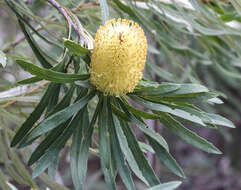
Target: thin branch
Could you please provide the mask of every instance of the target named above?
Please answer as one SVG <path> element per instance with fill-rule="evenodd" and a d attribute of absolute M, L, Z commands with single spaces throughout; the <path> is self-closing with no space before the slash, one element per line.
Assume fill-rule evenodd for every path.
<path fill-rule="evenodd" d="M 24 41 L 25 41 L 26 37 L 25 39 L 25 36 L 22 36 L 21 38 L 11 43 L 5 48 L 2 50 L 4 53 L 8 53 L 12 48 L 14 48 L 19 44 Z M 39 31 L 43 29 L 43 27 L 41 26 L 39 26 L 34 30 Z M 32 34 L 35 32 L 30 33 Z"/>
<path fill-rule="evenodd" d="M 37 86 L 32 88 L 27 92 L 23 95 L 23 97 L 28 95 L 32 93 L 38 89 L 41 88 L 46 85 L 50 83 L 50 81 L 46 81 L 42 83 L 41 83 Z M 3 108 L 7 108 L 8 107 L 16 102 L 17 102 L 17 100 L 13 100 L 3 105 Z"/>
<path fill-rule="evenodd" d="M 25 36 L 22 36 L 22 37 L 9 44 L 8 46 L 1 50 L 5 53 L 8 53 L 10 50 L 14 48 L 21 43 L 26 40 Z M 82 8 L 85 8 L 93 6 L 99 6 L 99 3 L 97 2 L 87 2 L 89 3 L 85 3 L 81 5 L 78 7 L 72 9 L 73 12 L 75 12 Z M 43 29 L 43 27 L 39 25 L 39 26 L 34 30 L 39 31 Z M 52 20 L 52 21 L 56 21 L 57 19 L 55 18 L 53 19 Z M 32 34 L 34 33 L 33 31 Z"/>
<path fill-rule="evenodd" d="M 99 4 L 96 0 L 96 2 L 90 2 L 82 4 L 81 5 L 77 7 L 72 9 L 72 11 L 76 12 L 77 11 L 82 8 L 85 8 L 93 6 L 99 6 Z"/>
<path fill-rule="evenodd" d="M 60 5 L 59 3 L 54 0 L 47 0 L 50 4 L 56 8 L 59 12 L 64 17 L 68 24 L 70 24 L 74 29 L 78 35 L 81 41 L 85 43 L 85 44 L 89 44 L 84 42 L 87 41 L 83 37 L 84 30 L 82 26 L 78 20 L 74 19 L 72 19 L 73 17 L 72 13 L 68 10 Z"/>

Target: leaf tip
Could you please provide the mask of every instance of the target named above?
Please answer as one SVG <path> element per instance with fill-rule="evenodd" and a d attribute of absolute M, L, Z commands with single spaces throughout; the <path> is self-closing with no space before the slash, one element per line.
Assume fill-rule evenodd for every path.
<path fill-rule="evenodd" d="M 209 154 L 210 153 L 215 154 L 223 154 L 219 149 L 215 147 L 215 149 L 210 150 Z"/>

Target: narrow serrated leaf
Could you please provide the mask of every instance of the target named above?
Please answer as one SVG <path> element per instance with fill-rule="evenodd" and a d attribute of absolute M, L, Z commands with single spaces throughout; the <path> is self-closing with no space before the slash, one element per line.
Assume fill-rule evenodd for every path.
<path fill-rule="evenodd" d="M 50 146 L 49 148 L 43 156 L 42 156 L 37 164 L 36 168 L 35 168 L 33 176 L 35 177 L 41 174 L 46 168 L 52 167 L 53 171 L 51 171 L 52 177 L 53 177 L 55 171 L 58 164 L 58 155 L 61 149 L 62 148 L 73 133 L 75 129 L 78 125 L 83 114 L 83 110 L 80 110 L 76 115 L 69 125 L 69 126 L 64 129 L 63 131 Z M 48 167 L 46 167 L 42 165 L 46 165 Z M 48 161 L 46 160 L 49 159 Z"/>
<path fill-rule="evenodd" d="M 148 182 L 150 186 L 154 186 L 158 184 L 160 184 L 159 180 L 155 174 L 153 170 L 149 164 L 139 146 L 136 138 L 130 127 L 126 122 L 122 121 L 120 121 L 121 123 L 121 127 L 124 133 L 127 140 L 129 146 L 137 163 L 142 174 Z"/>
<path fill-rule="evenodd" d="M 82 131 L 84 127 L 89 126 L 89 118 L 87 109 L 84 109 L 83 114 L 82 114 L 78 124 L 75 129 L 74 133 L 73 133 L 71 149 L 70 154 L 70 162 L 71 172 L 73 183 L 76 189 L 82 190 L 83 180 L 83 179 L 80 178 L 81 175 L 80 174 L 82 170 L 81 166 L 79 164 L 78 160 L 80 152 L 81 140 L 83 138 Z"/>
<path fill-rule="evenodd" d="M 19 19 L 18 22 L 19 20 L 19 25 L 23 32 L 30 46 L 38 60 L 43 67 L 47 69 L 51 68 L 52 66 L 41 53 L 38 46 L 36 44 L 32 39 L 32 38 L 28 33 L 23 22 Z"/>
<path fill-rule="evenodd" d="M 132 123 L 138 126 L 141 131 L 147 135 L 154 139 L 156 139 L 157 143 L 161 146 L 168 151 L 169 151 L 168 145 L 164 138 L 159 134 L 154 131 L 150 128 L 142 121 L 138 119 L 137 118 L 135 115 L 130 114 L 130 113 L 122 101 L 119 101 L 120 104 L 124 112 L 125 112 L 129 119 L 131 123 Z"/>
<path fill-rule="evenodd" d="M 42 157 L 41 157 L 33 171 L 32 176 L 34 178 L 35 178 L 45 171 L 50 165 L 52 161 L 53 162 L 56 157 L 56 155 L 58 155 L 59 150 L 55 149 L 55 151 L 52 151 L 47 154 L 46 154 Z"/>
<path fill-rule="evenodd" d="M 89 78 L 89 74 L 69 74 L 58 72 L 52 70 L 41 68 L 31 63 L 29 63 L 23 60 L 17 60 L 16 62 L 26 71 L 42 79 L 48 80 L 53 82 L 62 83 L 71 83 L 80 80 L 85 80 Z"/>
<path fill-rule="evenodd" d="M 116 125 L 117 127 L 117 118 L 114 117 L 116 116 L 111 116 L 112 121 L 112 125 L 109 126 L 110 135 L 112 144 L 112 150 L 114 158 L 115 159 L 118 170 L 121 177 L 128 190 L 135 190 L 134 184 L 132 179 L 130 171 L 125 161 L 125 158 L 122 152 L 120 145 L 115 127 Z"/>
<path fill-rule="evenodd" d="M 19 85 L 31 84 L 32 83 L 38 82 L 42 80 L 41 78 L 35 76 L 35 77 L 28 78 L 17 82 Z"/>
<path fill-rule="evenodd" d="M 179 88 L 175 91 L 170 92 L 168 95 L 178 95 L 191 94 L 198 93 L 209 92 L 209 91 L 205 86 L 198 84 L 187 83 L 185 84 L 179 84 Z"/>
<path fill-rule="evenodd" d="M 125 104 L 130 112 L 136 115 L 145 119 L 151 119 L 156 120 L 154 119 L 159 119 L 159 116 L 155 114 L 146 112 L 139 109 L 137 109 L 129 104 L 125 102 Z"/>
<path fill-rule="evenodd" d="M 124 154 L 127 161 L 128 162 L 131 169 L 139 179 L 141 179 L 146 185 L 150 185 L 149 184 L 143 175 L 143 174 L 139 167 L 141 167 L 140 166 L 134 158 L 134 156 L 128 144 L 127 140 L 123 131 L 121 128 L 119 121 L 119 120 L 116 119 L 115 122 L 115 129 L 117 133 L 118 138 L 121 148 L 121 149 Z"/>
<path fill-rule="evenodd" d="M 52 143 L 52 142 L 56 140 L 56 139 L 67 126 L 70 121 L 67 121 L 49 133 L 46 138 L 42 141 L 34 151 L 31 156 L 28 162 L 28 165 L 31 165 L 43 155 L 45 151 Z M 54 108 L 54 109 L 46 114 L 46 118 L 63 109 L 69 105 L 73 94 L 74 92 L 75 86 L 71 86 L 71 87 L 63 98 Z M 18 146 L 22 148 L 28 145 L 30 143 L 24 143 L 25 138 Z"/>
<path fill-rule="evenodd" d="M 84 107 L 89 101 L 89 100 L 95 96 L 95 92 L 93 90 L 91 93 L 82 98 L 78 101 L 70 106 L 54 114 L 43 121 L 35 128 L 31 131 L 25 139 L 24 138 L 25 142 L 26 143 L 30 141 L 38 136 L 43 134 L 57 127 L 62 123 L 68 120 L 74 114 Z"/>
<path fill-rule="evenodd" d="M 173 108 L 170 107 L 164 104 L 160 103 L 156 103 L 145 100 L 138 97 L 133 97 L 134 100 L 139 104 L 151 110 L 159 111 L 154 113 L 161 115 L 159 114 L 162 113 L 168 113 L 173 115 L 184 119 L 201 125 L 203 126 L 207 126 L 206 125 L 202 120 L 201 118 L 195 115 L 193 115 L 181 109 Z"/>
<path fill-rule="evenodd" d="M 40 117 L 48 104 L 49 100 L 49 99 L 55 91 L 55 89 L 59 86 L 56 84 L 50 84 L 47 89 L 47 90 L 44 95 L 41 99 L 39 103 L 35 109 L 30 115 L 27 120 L 23 123 L 20 129 L 18 130 L 11 143 L 11 146 L 15 146 L 16 145 L 25 137 L 28 132 L 29 131 L 30 131 L 34 124 Z"/>
<path fill-rule="evenodd" d="M 181 85 L 180 84 L 168 83 L 162 83 L 157 86 L 153 87 L 146 87 L 142 86 L 142 87 L 138 89 L 138 87 L 135 91 L 136 93 L 143 96 L 159 96 L 157 97 L 166 96 L 164 95 L 169 94 L 173 92 L 178 90 L 179 89 Z"/>
<path fill-rule="evenodd" d="M 182 169 L 176 161 L 172 156 L 166 149 L 159 145 L 157 141 L 153 138 L 149 136 L 147 136 L 147 138 L 150 144 L 156 153 L 161 162 L 175 174 L 180 177 L 185 178 L 185 175 Z"/>
<path fill-rule="evenodd" d="M 160 115 L 160 122 L 163 123 L 164 127 L 165 127 L 170 131 L 181 138 L 182 139 L 186 142 L 200 149 L 209 153 L 217 154 L 221 154 L 222 152 L 216 148 L 213 144 L 207 141 L 203 138 L 197 135 L 197 134 L 190 130 L 184 127 L 181 123 L 177 121 L 167 114 L 165 113 L 164 113 Z"/>
<path fill-rule="evenodd" d="M 235 128 L 235 126 L 232 121 L 229 120 L 219 115 L 210 113 L 204 113 L 204 115 L 208 117 L 210 120 L 209 124 L 210 123 L 216 125 L 224 126 L 226 127 Z"/>
<path fill-rule="evenodd" d="M 86 111 L 88 110 L 86 110 L 84 115 L 82 116 L 87 120 L 83 123 L 82 128 L 77 130 L 77 133 L 74 133 L 73 139 L 73 143 L 71 147 L 71 155 L 73 155 L 70 160 L 71 164 L 71 173 L 73 177 L 75 188 L 79 189 L 81 190 L 86 176 L 87 170 L 88 153 L 91 142 L 91 138 L 93 133 L 95 122 L 96 124 L 97 117 L 100 111 L 101 105 L 102 100 L 100 99 L 95 111 L 92 119 L 90 123 L 91 124 L 87 124 L 89 123 L 88 118 L 86 118 L 88 115 Z M 77 136 L 77 134 L 79 135 L 81 136 Z"/>
<path fill-rule="evenodd" d="M 103 101 L 102 108 L 99 114 L 99 124 L 98 122 L 99 130 L 99 148 L 101 163 L 102 170 L 104 174 L 105 180 L 107 185 L 110 190 L 114 190 L 116 189 L 115 180 L 115 176 L 111 159 L 111 154 L 110 135 L 108 129 L 108 128 L 111 123 L 111 118 L 108 117 L 108 104 L 110 104 L 109 99 L 109 97 L 103 97 Z"/>

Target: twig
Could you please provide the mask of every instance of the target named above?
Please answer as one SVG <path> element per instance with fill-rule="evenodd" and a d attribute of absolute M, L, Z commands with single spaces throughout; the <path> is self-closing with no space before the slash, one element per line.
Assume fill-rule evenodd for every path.
<path fill-rule="evenodd" d="M 38 89 L 41 88 L 49 83 L 50 83 L 50 81 L 46 81 L 42 83 L 35 87 L 34 87 L 24 94 L 23 97 L 28 95 L 32 93 Z M 13 100 L 9 102 L 4 105 L 3 104 L 3 108 L 7 108 L 8 107 L 16 102 L 17 102 L 17 100 Z"/>
<path fill-rule="evenodd" d="M 25 39 L 25 36 L 22 36 L 21 38 L 9 44 L 10 45 L 2 50 L 4 53 L 8 53 L 11 49 L 15 47 L 22 42 L 25 41 L 26 37 Z M 41 26 L 39 26 L 34 30 L 39 31 L 43 29 L 43 27 Z M 33 31 L 32 34 L 34 33 Z"/>
<path fill-rule="evenodd" d="M 93 6 L 99 6 L 99 4 L 96 0 L 96 2 L 90 2 L 82 4 L 81 5 L 77 7 L 72 9 L 73 12 L 74 10 L 74 12 L 79 10 L 79 9 Z"/>
<path fill-rule="evenodd" d="M 11 43 L 5 48 L 1 50 L 5 53 L 8 53 L 11 49 L 15 48 L 15 47 L 26 39 L 25 36 L 22 36 L 22 37 Z M 93 6 L 97 6 L 100 4 L 97 2 L 87 2 L 89 3 L 85 3 L 81 5 L 78 7 L 72 9 L 73 12 L 75 12 L 82 8 L 84 8 Z M 39 26 L 34 30 L 39 31 L 43 29 L 43 27 L 39 25 Z M 52 20 L 52 21 L 56 21 L 57 19 L 55 18 L 53 19 Z M 32 34 L 34 33 L 33 31 Z"/>
<path fill-rule="evenodd" d="M 50 4 L 54 6 L 59 12 L 61 14 L 62 14 L 65 19 L 68 23 L 69 24 L 73 27 L 76 32 L 81 40 L 85 43 L 85 38 L 83 38 L 84 29 L 83 28 L 80 23 L 76 24 L 77 21 L 75 19 L 75 22 L 70 18 L 73 17 L 70 11 L 61 6 L 59 3 L 54 0 L 47 0 Z"/>

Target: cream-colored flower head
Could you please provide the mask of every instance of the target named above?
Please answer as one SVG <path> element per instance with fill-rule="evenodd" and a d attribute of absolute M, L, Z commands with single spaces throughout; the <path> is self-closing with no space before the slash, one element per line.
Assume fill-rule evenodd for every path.
<path fill-rule="evenodd" d="M 98 29 L 96 35 L 94 43 L 94 47 L 93 52 L 91 58 L 91 72 L 90 81 L 98 90 L 102 91 L 106 94 L 117 96 L 123 95 L 127 93 L 132 92 L 139 81 L 142 77 L 142 72 L 144 68 L 146 60 L 147 48 L 147 42 L 146 37 L 143 30 L 138 24 L 133 21 L 124 19 L 118 19 L 117 21 L 113 19 L 108 21 L 102 26 Z"/>

